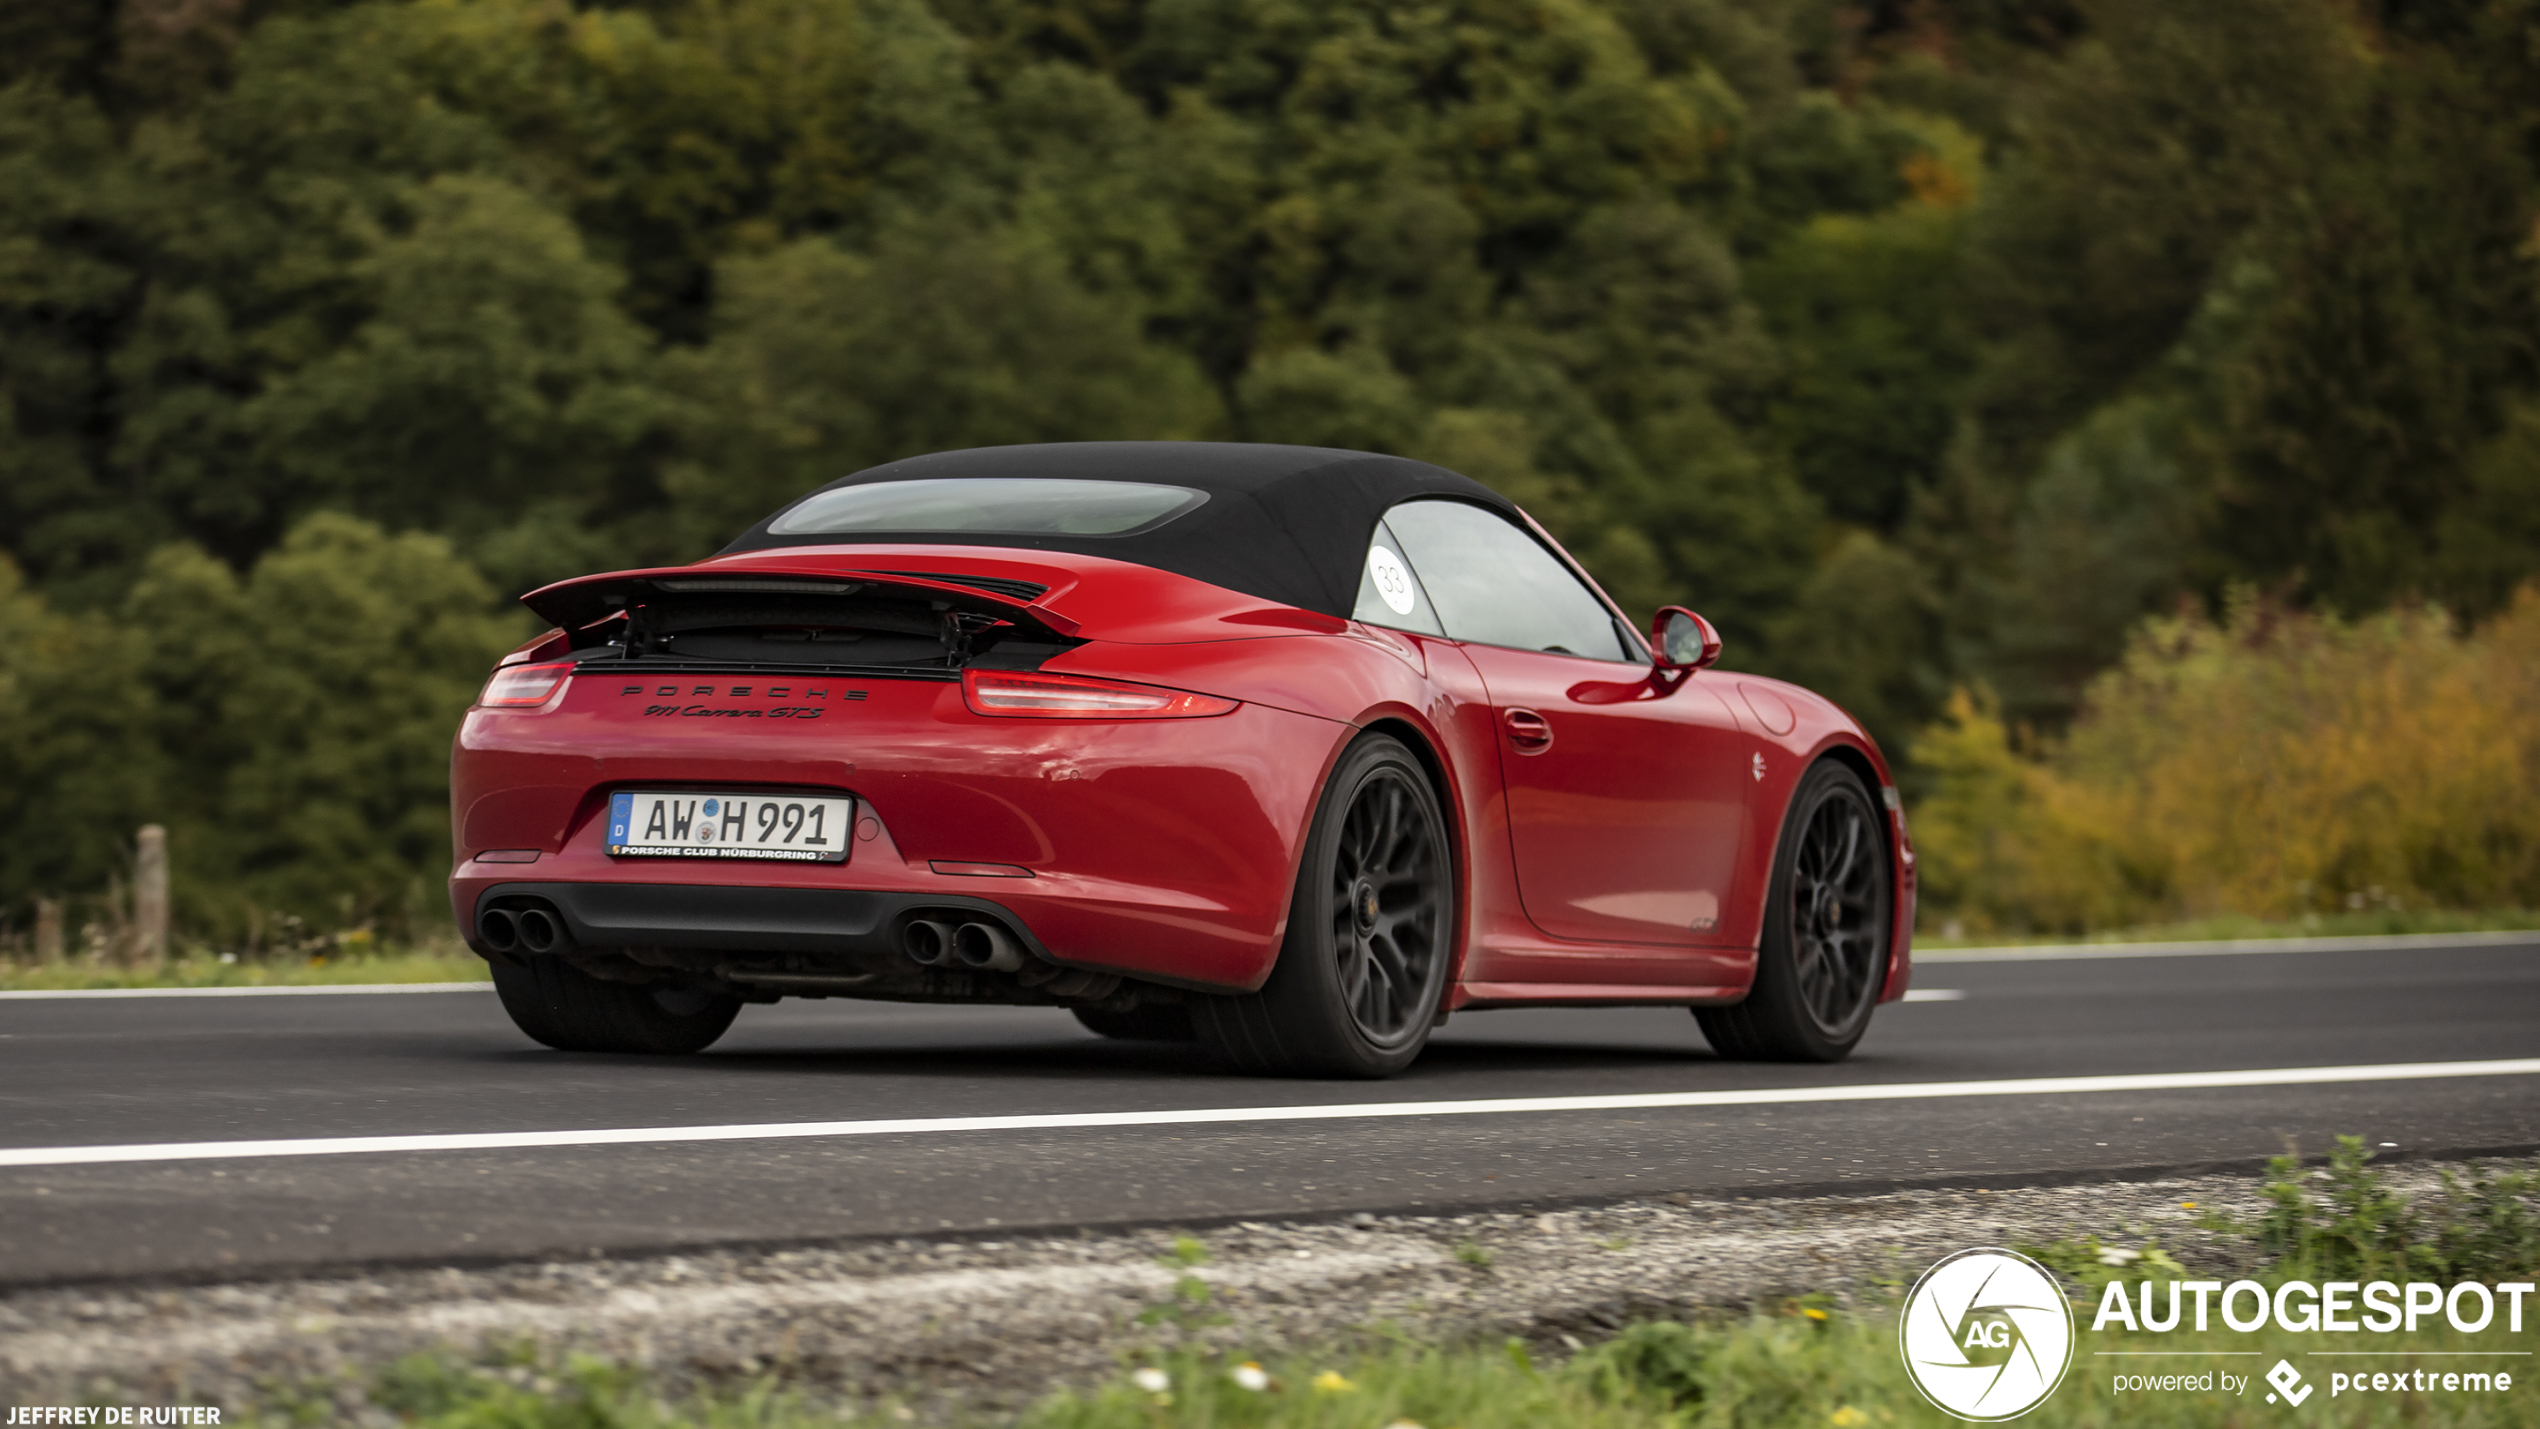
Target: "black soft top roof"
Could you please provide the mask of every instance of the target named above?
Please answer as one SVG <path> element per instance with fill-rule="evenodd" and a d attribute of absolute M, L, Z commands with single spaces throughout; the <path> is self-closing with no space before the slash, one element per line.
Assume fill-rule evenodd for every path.
<path fill-rule="evenodd" d="M 769 528 L 791 505 L 753 526 L 718 554 L 822 544 L 954 544 L 1060 551 L 1101 556 L 1165 570 L 1263 598 L 1344 618 L 1353 612 L 1375 524 L 1389 507 L 1412 496 L 1455 496 L 1517 517 L 1515 505 L 1471 478 L 1419 461 L 1338 449 L 1254 444 L 1187 442 L 1093 442 L 989 447 L 917 456 L 866 469 L 819 489 L 921 479 L 1048 478 L 1142 482 L 1207 491 L 1207 502 L 1148 531 L 1112 536 L 897 532 L 772 535 Z"/>

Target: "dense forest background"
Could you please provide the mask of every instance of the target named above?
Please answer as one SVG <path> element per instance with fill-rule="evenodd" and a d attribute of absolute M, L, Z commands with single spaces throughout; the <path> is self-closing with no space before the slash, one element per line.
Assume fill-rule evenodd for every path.
<path fill-rule="evenodd" d="M 0 923 L 34 898 L 105 887 L 145 819 L 174 828 L 184 915 L 205 929 L 429 917 L 447 838 L 439 797 L 447 733 L 490 657 L 525 628 L 504 597 L 580 570 L 698 557 L 795 492 L 870 463 L 944 446 L 1090 438 L 1224 437 L 1391 450 L 1460 468 L 1527 503 L 1633 608 L 1684 601 L 1719 621 L 1732 664 L 1808 681 L 1853 709 L 1900 755 L 1937 719 L 2055 733 L 2146 618 L 2265 600 L 2310 619 L 2437 603 L 2474 629 L 2540 567 L 2540 0 L 1461 0 L 1383 5 L 1320 0 L 9 0 L 0 6 L 0 550 Z"/>

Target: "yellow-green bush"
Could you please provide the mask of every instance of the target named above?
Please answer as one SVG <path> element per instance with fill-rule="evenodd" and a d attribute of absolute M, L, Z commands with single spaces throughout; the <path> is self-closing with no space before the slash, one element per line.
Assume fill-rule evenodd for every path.
<path fill-rule="evenodd" d="M 2278 918 L 2361 907 L 2486 909 L 2540 905 L 2540 588 L 2531 588 L 2478 633 L 2464 636 L 2443 612 L 2428 608 L 2348 622 L 2242 596 L 2219 622 L 2193 616 L 2153 620 L 2136 632 L 2124 661 L 2094 681 L 2070 733 L 2048 744 L 2017 739 L 1984 696 L 1961 692 L 1913 750 L 1928 793 L 1912 810 L 1926 909 L 1980 928 L 2071 931 L 2231 914 Z"/>

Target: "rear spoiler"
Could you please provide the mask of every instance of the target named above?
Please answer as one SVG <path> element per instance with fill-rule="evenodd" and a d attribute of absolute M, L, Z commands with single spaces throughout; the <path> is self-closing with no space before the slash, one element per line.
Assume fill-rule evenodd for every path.
<path fill-rule="evenodd" d="M 745 570 L 721 571 L 685 566 L 604 573 L 556 583 L 521 596 L 523 606 L 566 632 L 579 631 L 627 612 L 630 608 L 697 594 L 756 594 L 848 597 L 859 594 L 886 594 L 903 599 L 922 598 L 947 611 L 989 617 L 1043 629 L 1065 639 L 1078 635 L 1078 623 L 1035 604 L 1049 589 L 1020 579 L 890 570 L 789 569 L 753 566 Z"/>

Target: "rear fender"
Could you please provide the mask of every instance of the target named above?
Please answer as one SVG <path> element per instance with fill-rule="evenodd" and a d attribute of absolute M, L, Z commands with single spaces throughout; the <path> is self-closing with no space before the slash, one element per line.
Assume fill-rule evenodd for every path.
<path fill-rule="evenodd" d="M 1419 643 L 1385 631 L 1353 624 L 1339 634 L 1310 634 L 1165 645 L 1089 641 L 1043 664 L 1045 671 L 1092 675 L 1190 689 L 1333 721 L 1360 732 L 1375 730 L 1400 739 L 1426 767 L 1447 823 L 1455 883 L 1456 924 L 1450 954 L 1459 977 L 1473 926 L 1473 851 L 1466 786 L 1429 708 L 1441 698 L 1428 679 L 1428 654 Z M 1306 836 L 1350 737 L 1334 740 L 1314 778 L 1314 797 L 1301 808 L 1288 887 L 1301 875 Z M 1283 915 L 1274 947 L 1283 942 L 1287 926 Z"/>

